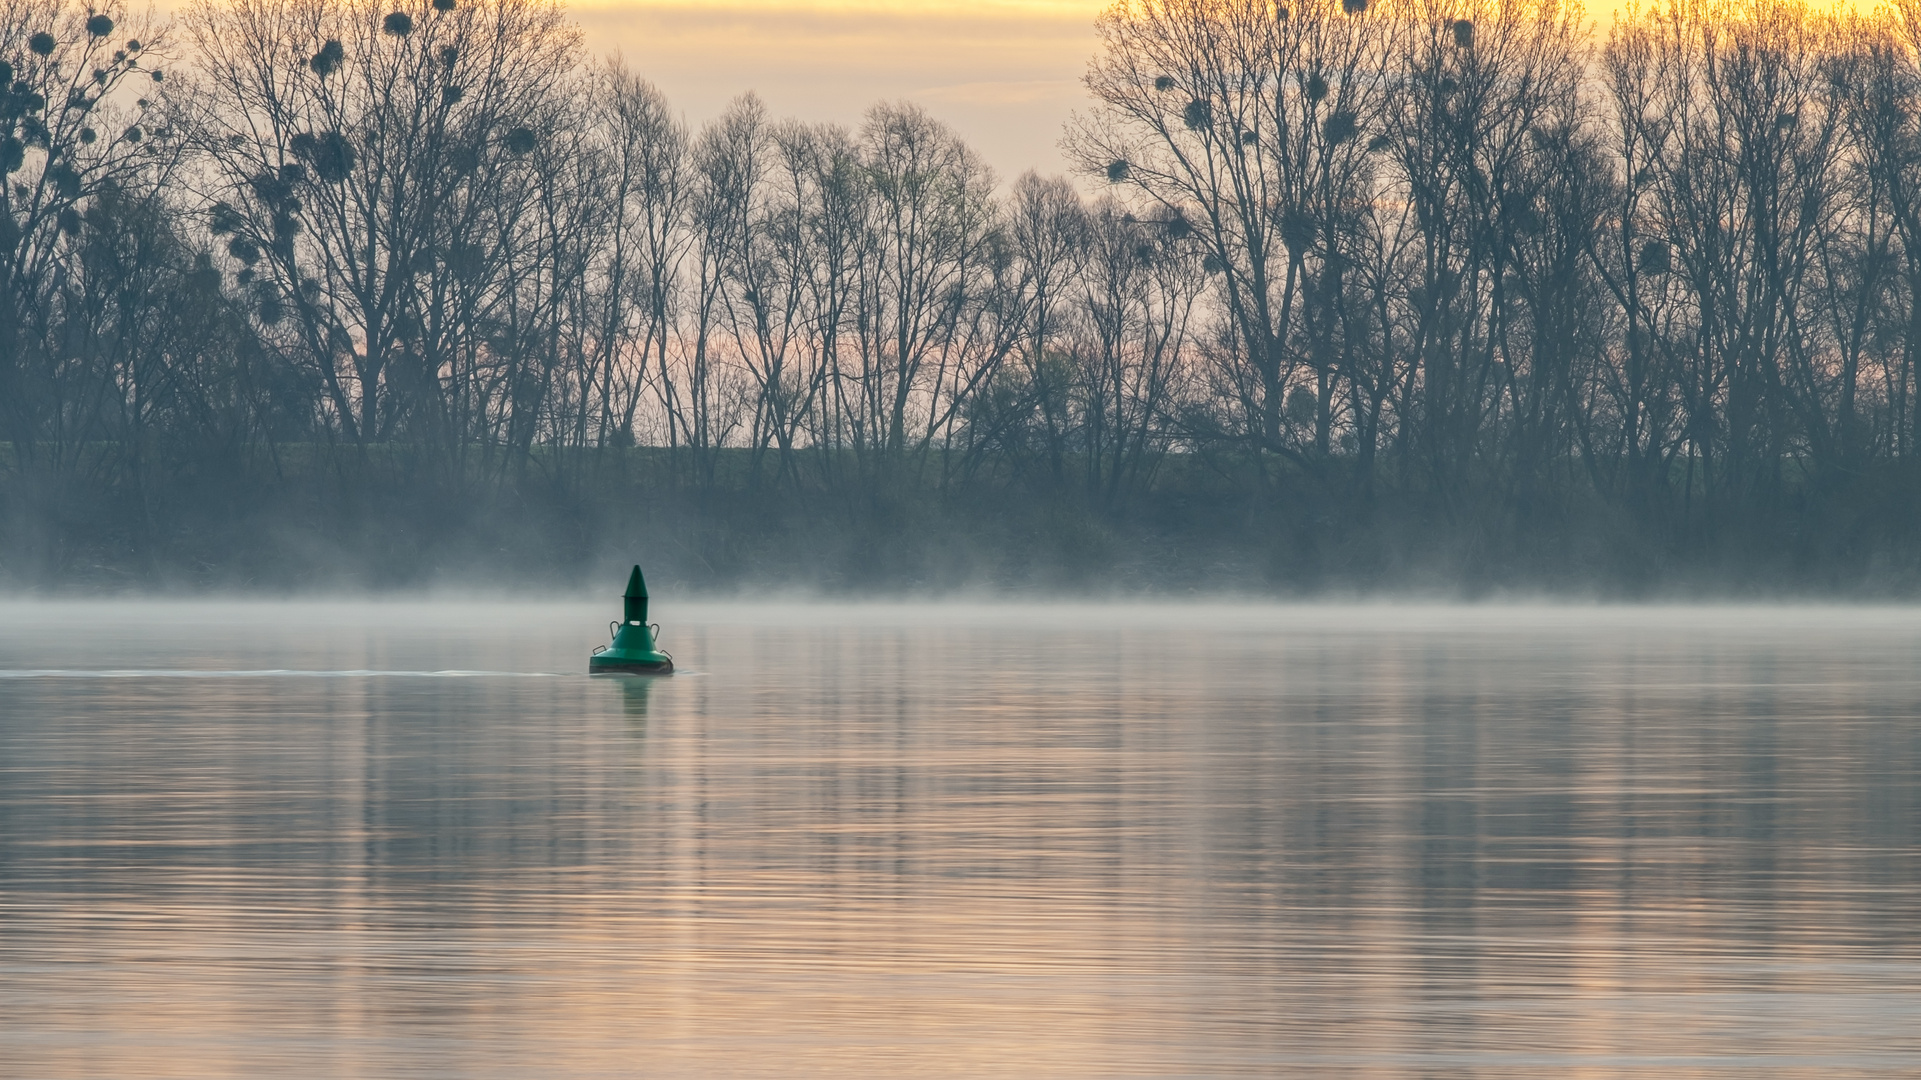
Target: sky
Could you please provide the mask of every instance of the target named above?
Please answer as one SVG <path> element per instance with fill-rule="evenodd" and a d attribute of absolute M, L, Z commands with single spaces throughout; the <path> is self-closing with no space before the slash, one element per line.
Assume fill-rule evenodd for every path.
<path fill-rule="evenodd" d="M 1080 79 L 1098 46 L 1093 23 L 1111 0 L 564 0 L 569 14 L 585 31 L 588 48 L 597 55 L 619 54 L 641 75 L 655 83 L 694 126 L 717 116 L 732 99 L 750 90 L 759 94 L 774 116 L 857 125 L 866 109 L 880 100 L 914 100 L 955 129 L 1009 182 L 1031 167 L 1045 174 L 1066 173 L 1068 166 L 1058 146 L 1063 126 L 1075 110 L 1088 108 Z M 1623 0 L 1588 0 L 1591 20 L 1605 26 Z M 161 8 L 184 6 L 184 0 L 162 0 Z"/>
<path fill-rule="evenodd" d="M 774 115 L 854 125 L 875 101 L 905 99 L 917 102 L 957 130 L 1008 181 L 1030 167 L 1051 174 L 1067 170 L 1057 144 L 1063 124 L 1085 98 L 1079 79 L 1096 48 L 1093 24 L 1104 0 L 577 0 L 568 7 L 595 52 L 619 52 L 634 70 L 660 87 L 695 125 L 719 113 L 729 100 L 750 89 L 760 95 Z"/>
<path fill-rule="evenodd" d="M 1079 80 L 1097 47 L 1093 24 L 1108 0 L 576 0 L 568 5 L 595 53 L 619 52 L 635 70 L 659 86 L 694 125 L 717 115 L 731 99 L 750 89 L 760 95 L 774 115 L 857 125 L 864 111 L 877 100 L 915 100 L 954 128 L 1008 181 L 1031 167 L 1047 175 L 1068 170 L 1058 144 L 1064 122 L 1087 102 Z M 1610 14 L 1616 0 L 1591 0 L 1590 13 Z"/>

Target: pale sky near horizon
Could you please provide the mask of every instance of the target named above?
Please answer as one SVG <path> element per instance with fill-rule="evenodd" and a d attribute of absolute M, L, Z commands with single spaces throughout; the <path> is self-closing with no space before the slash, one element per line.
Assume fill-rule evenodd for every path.
<path fill-rule="evenodd" d="M 773 115 L 854 125 L 877 100 L 913 100 L 957 130 L 1008 181 L 1030 167 L 1050 174 L 1067 169 L 1056 144 L 1063 124 L 1086 96 L 1078 81 L 1095 49 L 1094 22 L 1107 0 L 598 0 L 575 0 L 568 11 L 586 30 L 589 49 L 602 54 L 618 51 L 635 71 L 656 84 L 694 125 L 715 116 L 735 97 L 751 89 L 760 95 Z"/>
<path fill-rule="evenodd" d="M 676 109 L 697 125 L 720 112 L 733 97 L 750 90 L 759 94 L 773 115 L 854 125 L 876 100 L 915 100 L 959 132 L 1008 182 L 1029 168 L 1056 174 L 1068 169 L 1057 145 L 1064 122 L 1088 101 L 1079 81 L 1097 47 L 1093 24 L 1109 0 L 573 0 L 568 11 L 586 30 L 589 49 L 601 55 L 618 51 L 638 73 L 662 88 Z M 1619 0 L 1591 0 L 1588 14 L 1609 17 Z"/>

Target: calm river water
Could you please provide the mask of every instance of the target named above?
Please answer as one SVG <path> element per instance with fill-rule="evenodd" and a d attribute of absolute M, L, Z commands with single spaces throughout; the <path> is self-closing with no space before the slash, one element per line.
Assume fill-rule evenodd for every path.
<path fill-rule="evenodd" d="M 590 680 L 580 673 L 619 601 L 566 605 L 252 604 L 0 605 L 0 1077 L 1463 1077 L 1885 1077 L 1921 1075 L 1921 612 L 1901 609 L 1532 609 L 654 605 L 683 673 L 662 681 Z"/>

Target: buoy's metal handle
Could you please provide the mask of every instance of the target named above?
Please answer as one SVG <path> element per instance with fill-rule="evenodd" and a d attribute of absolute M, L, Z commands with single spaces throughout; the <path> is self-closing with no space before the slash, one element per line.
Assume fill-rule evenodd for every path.
<path fill-rule="evenodd" d="M 618 633 L 618 628 L 620 624 L 619 620 L 610 621 L 609 628 L 610 638 L 617 637 Z"/>

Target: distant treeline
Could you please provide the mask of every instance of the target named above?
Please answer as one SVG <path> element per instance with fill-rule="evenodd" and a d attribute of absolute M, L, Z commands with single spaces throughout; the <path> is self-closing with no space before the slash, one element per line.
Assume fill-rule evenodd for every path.
<path fill-rule="evenodd" d="M 0 0 L 0 574 L 13 583 L 406 583 L 473 566 L 551 583 L 639 554 L 684 581 L 928 587 L 977 583 L 1129 588 L 1915 591 L 1921 580 L 1916 362 L 1921 345 L 1921 0 L 1872 17 L 1818 14 L 1797 3 L 1688 3 L 1628 12 L 1597 40 L 1571 4 L 1461 0 L 1122 0 L 1101 20 L 1088 109 L 1064 135 L 1079 181 L 1026 175 L 1004 186 L 954 133 L 912 104 L 876 105 L 858 130 L 772 119 L 751 95 L 693 132 L 652 86 L 616 62 L 596 62 L 550 0 L 199 0 L 165 25 L 73 0 Z"/>

